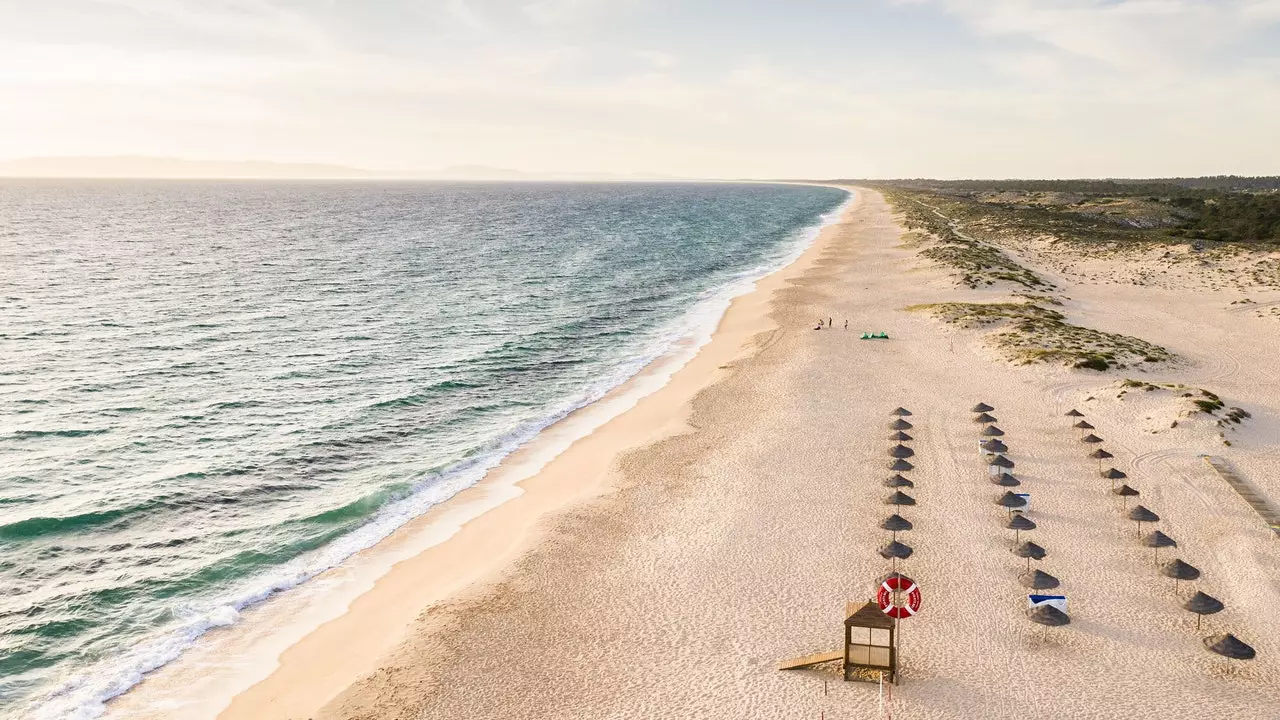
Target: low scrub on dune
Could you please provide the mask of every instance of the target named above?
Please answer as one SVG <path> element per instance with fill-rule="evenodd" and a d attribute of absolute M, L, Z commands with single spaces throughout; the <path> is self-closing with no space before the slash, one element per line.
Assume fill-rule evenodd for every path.
<path fill-rule="evenodd" d="M 928 312 L 946 323 L 972 329 L 989 328 L 993 330 L 987 342 L 1016 364 L 1057 363 L 1072 367 L 1099 371 L 1172 361 L 1175 356 L 1165 348 L 1135 337 L 1096 330 L 1068 323 L 1062 313 L 1035 302 L 1004 302 L 1000 303 L 943 303 L 912 306 L 907 309 Z"/>

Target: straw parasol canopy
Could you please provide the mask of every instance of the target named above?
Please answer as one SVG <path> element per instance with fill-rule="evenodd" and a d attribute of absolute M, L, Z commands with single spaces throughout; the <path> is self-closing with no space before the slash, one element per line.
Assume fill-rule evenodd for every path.
<path fill-rule="evenodd" d="M 1014 487 L 1018 486 L 1022 483 L 1012 475 L 1008 473 L 1003 472 L 992 478 L 992 482 L 997 485 L 1005 487 Z"/>
<path fill-rule="evenodd" d="M 1030 564 L 1031 560 L 1040 561 L 1046 556 L 1047 552 L 1042 546 L 1030 541 L 1026 541 L 1016 546 L 1012 552 L 1018 557 L 1027 559 L 1027 570 L 1030 571 Z"/>
<path fill-rule="evenodd" d="M 1123 507 L 1127 508 L 1127 498 L 1139 496 L 1141 492 L 1125 484 L 1124 484 L 1119 487 L 1112 490 L 1113 493 L 1123 498 Z"/>
<path fill-rule="evenodd" d="M 984 427 L 980 434 L 985 437 L 997 437 L 1005 435 L 1004 431 L 994 425 L 989 425 Z"/>
<path fill-rule="evenodd" d="M 1256 652 L 1253 648 L 1229 633 L 1207 637 L 1203 642 L 1208 650 L 1228 658 L 1245 660 L 1252 659 L 1256 656 Z"/>
<path fill-rule="evenodd" d="M 1019 582 L 1027 588 L 1040 590 L 1058 588 L 1061 582 L 1055 577 L 1037 569 L 1037 570 L 1026 572 L 1019 576 Z"/>
<path fill-rule="evenodd" d="M 901 418 L 898 418 L 888 425 L 890 429 L 899 431 L 912 429 L 913 425 L 909 422 Z"/>
<path fill-rule="evenodd" d="M 1123 479 L 1127 478 L 1127 474 L 1113 467 L 1102 473 L 1102 477 L 1108 479 Z"/>
<path fill-rule="evenodd" d="M 1142 539 L 1142 543 L 1147 547 L 1153 548 L 1154 554 L 1154 561 L 1158 564 L 1159 549 L 1166 547 L 1177 547 L 1177 543 L 1174 539 L 1163 533 L 1157 530 Z"/>
<path fill-rule="evenodd" d="M 898 444 L 888 450 L 891 457 L 903 459 L 911 457 L 915 455 L 914 450 L 902 444 Z"/>
<path fill-rule="evenodd" d="M 1026 530 L 1032 530 L 1036 528 L 1036 523 L 1032 520 L 1024 515 L 1020 514 L 1016 514 L 1011 516 L 1009 520 L 1006 524 L 1006 528 L 1015 530 L 1015 545 L 1020 540 L 1020 532 Z"/>
<path fill-rule="evenodd" d="M 896 472 L 903 472 L 912 470 L 915 467 L 905 459 L 899 458 L 889 465 L 889 469 Z"/>
<path fill-rule="evenodd" d="M 989 414 L 983 413 L 975 417 L 974 420 L 975 423 L 984 424 L 989 424 L 997 422 L 997 419 Z"/>
<path fill-rule="evenodd" d="M 899 474 L 895 474 L 886 479 L 883 484 L 887 487 L 914 487 L 914 483 L 908 479 Z"/>
<path fill-rule="evenodd" d="M 1003 468 L 1011 469 L 1015 466 L 1015 462 L 1003 455 L 996 455 L 987 463 L 991 466 L 995 466 Z"/>
<path fill-rule="evenodd" d="M 1200 570 L 1180 559 L 1175 559 L 1161 566 L 1160 570 L 1161 574 L 1175 579 L 1175 595 L 1177 592 L 1179 581 L 1188 580 L 1195 580 L 1199 578 L 1201 574 Z"/>
<path fill-rule="evenodd" d="M 1075 409 L 1073 409 L 1064 414 L 1068 417 L 1084 417 L 1083 413 L 1082 413 Z"/>
<path fill-rule="evenodd" d="M 996 502 L 999 506 L 1009 509 L 1014 509 L 1023 507 L 1027 504 L 1027 500 L 1015 494 L 1010 491 L 1006 491 Z"/>
<path fill-rule="evenodd" d="M 980 447 L 984 450 L 990 452 L 999 453 L 1008 452 L 1008 447 L 1005 443 L 998 439 L 993 439 L 995 438 L 981 442 Z"/>
<path fill-rule="evenodd" d="M 1114 458 L 1114 455 L 1104 449 L 1100 448 L 1090 453 L 1089 457 L 1095 459 L 1101 460 Z"/>
<path fill-rule="evenodd" d="M 905 559 L 909 557 L 913 554 L 913 550 L 910 546 L 895 540 L 884 546 L 879 550 L 880 555 L 886 559 Z"/>
<path fill-rule="evenodd" d="M 902 407 L 899 407 L 891 412 L 891 415 L 900 417 L 905 416 L 911 416 L 912 412 Z"/>
<path fill-rule="evenodd" d="M 971 407 L 971 411 L 977 413 L 982 413 L 989 412 L 995 409 L 995 408 L 982 402 L 979 403 L 972 408 Z"/>
<path fill-rule="evenodd" d="M 893 532 L 908 531 L 913 528 L 913 524 L 908 520 L 895 513 L 883 520 L 880 524 L 880 528 Z"/>
<path fill-rule="evenodd" d="M 1091 424 L 1086 421 L 1082 420 L 1075 423 L 1073 427 L 1084 430 L 1092 430 L 1096 428 Z"/>
<path fill-rule="evenodd" d="M 1064 626 L 1070 623 L 1070 619 L 1068 615 L 1055 607 L 1050 605 L 1040 605 L 1030 609 L 1026 613 L 1027 617 L 1033 622 L 1050 627 Z"/>
<path fill-rule="evenodd" d="M 889 496 L 886 501 L 886 504 L 898 506 L 911 506 L 916 504 L 915 499 L 901 491 L 897 491 Z"/>
<path fill-rule="evenodd" d="M 898 431 L 894 433 L 888 438 L 892 441 L 904 442 L 913 440 L 913 437 L 901 431 Z"/>
<path fill-rule="evenodd" d="M 1217 599 L 1202 592 L 1197 591 L 1191 598 L 1182 605 L 1183 608 L 1197 615 L 1197 631 L 1200 627 L 1203 615 L 1214 614 L 1223 610 L 1224 606 L 1222 602 Z"/>
<path fill-rule="evenodd" d="M 1160 516 L 1141 505 L 1137 505 L 1133 510 L 1128 512 L 1128 518 L 1137 522 L 1139 537 L 1141 533 L 1141 524 L 1144 522 L 1158 522 Z"/>
<path fill-rule="evenodd" d="M 1103 439 L 1093 434 L 1089 434 L 1082 438 L 1082 442 L 1090 444 L 1095 444 L 1103 442 Z"/>

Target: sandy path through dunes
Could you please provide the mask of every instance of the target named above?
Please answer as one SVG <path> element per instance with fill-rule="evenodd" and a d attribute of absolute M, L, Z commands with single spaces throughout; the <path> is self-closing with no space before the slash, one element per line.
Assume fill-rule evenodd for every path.
<path fill-rule="evenodd" d="M 618 490 L 544 522 L 545 538 L 514 563 L 502 580 L 427 609 L 408 641 L 320 713 L 325 718 L 818 718 L 876 718 L 875 686 L 836 682 L 833 672 L 776 672 L 779 659 L 837 647 L 845 600 L 869 597 L 888 565 L 875 552 L 888 536 L 875 525 L 887 514 L 887 412 L 900 403 L 914 411 L 916 506 L 902 511 L 917 527 L 900 537 L 917 551 L 903 566 L 925 592 L 923 612 L 903 625 L 903 677 L 892 704 L 894 718 L 1193 718 L 1280 716 L 1280 627 L 1276 612 L 1280 547 L 1194 453 L 1221 450 L 1253 475 L 1275 472 L 1276 388 L 1254 388 L 1248 401 L 1256 420 L 1232 449 L 1199 426 L 1164 433 L 1147 431 L 1144 416 L 1165 411 L 1153 396 L 1114 399 L 1116 377 L 1055 368 L 1013 368 L 995 360 L 976 338 L 903 309 L 910 304 L 991 297 L 993 293 L 957 290 L 948 276 L 899 245 L 899 230 L 882 198 L 869 191 L 820 249 L 822 257 L 764 308 L 780 327 L 693 401 L 689 431 L 626 454 L 612 468 Z M 981 399 L 994 405 L 1040 528 L 1028 535 L 1050 551 L 1041 567 L 1062 580 L 1074 623 L 1046 633 L 1024 619 L 1025 593 L 993 486 L 976 454 L 977 430 L 967 409 Z M 1204 571 L 1203 587 L 1228 605 L 1198 633 L 1141 546 L 1062 411 L 1075 404 L 1086 412 L 1169 533 L 1183 544 L 1178 553 Z M 1148 329 L 1124 304 L 1151 301 L 1137 291 L 1105 302 L 1102 288 L 1069 288 L 1068 295 L 1123 331 L 1185 351 L 1174 319 Z M 1234 666 L 1203 650 L 1200 636 L 1229 629 L 1257 647 L 1259 660 Z M 1267 343 L 1251 339 L 1232 349 L 1243 377 Z M 1194 296 L 1167 313 L 1187 324 L 1204 322 Z M 814 317 L 850 318 L 850 330 L 812 331 Z M 863 330 L 888 330 L 890 342 L 859 341 Z"/>

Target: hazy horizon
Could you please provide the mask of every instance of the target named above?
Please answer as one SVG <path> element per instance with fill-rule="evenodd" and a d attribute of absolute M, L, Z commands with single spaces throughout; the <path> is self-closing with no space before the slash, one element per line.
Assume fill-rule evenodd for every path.
<path fill-rule="evenodd" d="M 532 176 L 727 178 L 932 177 L 1149 177 L 1280 174 L 1280 151 L 1272 126 L 1280 113 L 1280 0 L 865 0 L 853 3 L 812 0 L 747 10 L 720 0 L 642 3 L 631 0 L 445 0 L 427 4 L 396 0 L 356 4 L 286 0 L 52 0 L 41 4 L 7 3 L 0 26 L 0 158 L 148 157 L 186 162 L 318 164 L 398 176 L 468 166 Z"/>

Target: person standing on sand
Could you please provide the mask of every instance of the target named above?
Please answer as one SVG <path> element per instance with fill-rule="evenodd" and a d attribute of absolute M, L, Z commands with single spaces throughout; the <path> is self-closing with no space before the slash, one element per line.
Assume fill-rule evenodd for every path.
<path fill-rule="evenodd" d="M 833 324 L 832 319 L 829 317 L 827 320 L 827 326 L 829 329 L 834 327 Z"/>
<path fill-rule="evenodd" d="M 844 321 L 844 330 L 846 330 L 847 332 L 848 326 L 848 321 L 846 318 Z"/>

